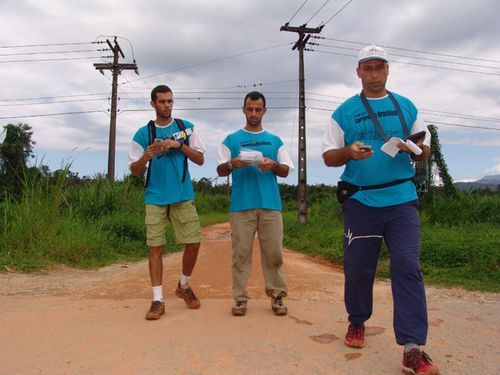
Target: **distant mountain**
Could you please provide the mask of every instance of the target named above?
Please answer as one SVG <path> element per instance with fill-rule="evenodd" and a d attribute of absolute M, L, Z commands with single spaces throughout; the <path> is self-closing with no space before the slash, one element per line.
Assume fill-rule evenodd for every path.
<path fill-rule="evenodd" d="M 476 181 L 468 182 L 457 182 L 453 185 L 458 189 L 464 191 L 471 191 L 481 189 L 488 189 L 493 191 L 497 191 L 500 187 L 500 175 L 492 175 L 490 176 L 486 176 Z"/>

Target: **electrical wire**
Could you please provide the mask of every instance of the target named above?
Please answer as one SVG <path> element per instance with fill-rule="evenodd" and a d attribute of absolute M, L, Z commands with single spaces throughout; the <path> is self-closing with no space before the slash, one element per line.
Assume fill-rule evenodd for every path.
<path fill-rule="evenodd" d="M 86 96 L 90 96 L 109 95 L 106 93 L 92 93 L 88 94 L 80 94 L 66 95 L 60 96 L 40 97 L 28 98 L 8 99 L 0 99 L 0 102 L 21 101 L 40 100 L 58 99 L 65 98 L 77 97 Z"/>
<path fill-rule="evenodd" d="M 12 53 L 4 54 L 0 54 L 0 57 L 9 56 L 14 56 L 33 55 L 54 54 L 59 54 L 76 53 L 97 52 L 102 52 L 109 51 L 109 47 L 108 49 L 100 49 L 94 50 L 96 49 L 84 50 L 60 51 L 35 52 Z"/>
<path fill-rule="evenodd" d="M 500 63 L 500 61 L 481 58 L 475 58 L 456 55 L 442 53 L 411 49 L 391 46 L 384 45 L 380 45 L 381 47 L 391 49 L 400 50 L 417 53 L 433 55 L 462 59 L 473 60 L 487 62 Z M 340 39 L 321 36 L 311 36 L 312 39 L 320 39 L 336 41 L 346 43 L 361 45 L 366 46 L 372 43 L 367 42 L 363 42 L 351 41 Z"/>
<path fill-rule="evenodd" d="M 64 115 L 86 114 L 95 113 L 106 113 L 106 111 L 98 110 L 92 110 L 88 111 L 83 111 L 63 112 L 59 113 L 41 114 L 33 114 L 17 116 L 4 116 L 0 117 L 1 120 L 8 119 L 32 118 L 37 117 L 46 117 Z"/>
<path fill-rule="evenodd" d="M 245 52 L 227 56 L 191 65 L 179 68 L 174 69 L 160 73 L 158 73 L 142 77 L 142 79 L 147 79 L 170 73 L 188 69 L 199 66 L 209 64 L 226 60 L 234 58 L 239 57 L 253 53 L 260 52 L 266 50 L 277 48 L 290 45 L 295 43 L 289 42 L 291 43 L 284 43 L 258 49 Z M 140 79 L 130 81 L 132 82 L 136 81 Z"/>
<path fill-rule="evenodd" d="M 94 99 L 81 99 L 67 100 L 53 101 L 43 102 L 25 103 L 5 104 L 0 104 L 0 107 L 5 107 L 24 106 L 42 105 L 51 104 L 72 103 L 76 102 L 80 103 L 81 102 L 98 101 L 107 100 L 110 98 L 98 98 Z"/>
<path fill-rule="evenodd" d="M 17 48 L 26 48 L 37 47 L 56 46 L 60 46 L 81 45 L 85 45 L 90 44 L 101 43 L 103 42 L 75 42 L 73 43 L 56 43 L 36 44 L 17 45 L 5 46 L 0 46 L 0 49 Z"/>
<path fill-rule="evenodd" d="M 401 61 L 397 60 L 391 60 L 391 63 L 399 63 L 403 64 L 434 68 L 439 69 L 454 71 L 463 72 L 474 73 L 478 74 L 496 76 L 500 76 L 500 74 L 480 71 L 462 69 L 449 67 L 445 67 L 436 65 L 421 64 L 417 63 Z M 335 52 L 317 50 L 313 49 L 304 49 L 310 51 L 327 54 L 331 54 L 336 55 L 352 57 L 357 57 L 357 55 L 339 53 Z"/>
<path fill-rule="evenodd" d="M 323 4 L 309 19 L 309 20 L 306 21 L 305 24 L 309 23 L 314 17 L 315 16 L 322 10 L 327 3 L 331 1 L 332 0 L 326 0 Z"/>
<path fill-rule="evenodd" d="M 444 122 L 428 120 L 424 120 L 425 123 L 434 124 L 444 125 L 451 126 L 468 128 L 479 129 L 491 130 L 500 131 L 500 127 L 498 128 L 489 127 L 481 126 L 466 125 L 453 123 Z"/>
<path fill-rule="evenodd" d="M 175 111 L 200 111 L 223 110 L 236 110 L 241 111 L 241 106 L 237 106 L 239 107 L 206 107 L 202 108 L 198 107 L 188 108 L 181 108 L 175 107 Z M 298 109 L 298 107 L 292 106 L 270 106 L 265 108 L 270 109 L 277 110 L 294 109 Z M 147 108 L 145 109 L 129 109 L 121 110 L 121 112 L 140 112 L 151 111 L 151 108 Z"/>
<path fill-rule="evenodd" d="M 57 61 L 78 60 L 99 59 L 103 57 L 99 56 L 96 56 L 98 57 L 79 57 L 63 58 L 45 59 L 41 59 L 21 60 L 14 60 L 0 61 L 0 63 L 15 63 L 36 62 L 42 62 Z M 111 58 L 114 56 L 107 56 L 104 58 Z"/>
<path fill-rule="evenodd" d="M 338 11 L 329 19 L 324 23 L 320 26 L 324 26 L 323 27 L 327 24 L 334 18 L 350 4 L 353 0 L 350 0 Z"/>
<path fill-rule="evenodd" d="M 302 8 L 308 1 L 309 0 L 305 0 L 302 4 L 296 11 L 292 16 L 288 22 L 286 23 L 289 24 L 292 20 L 298 13 Z"/>
<path fill-rule="evenodd" d="M 487 65 L 482 65 L 451 61 L 447 60 L 442 60 L 423 57 L 416 56 L 412 56 L 396 54 L 392 54 L 389 56 L 393 56 L 413 59 L 420 60 L 450 64 L 460 65 L 465 66 L 485 68 L 494 69 L 500 69 L 500 67 L 495 67 Z M 327 47 L 341 49 L 354 51 L 358 51 L 358 49 L 349 47 L 337 46 L 333 45 L 323 44 L 312 42 L 308 42 L 307 44 L 315 46 L 323 47 Z"/>

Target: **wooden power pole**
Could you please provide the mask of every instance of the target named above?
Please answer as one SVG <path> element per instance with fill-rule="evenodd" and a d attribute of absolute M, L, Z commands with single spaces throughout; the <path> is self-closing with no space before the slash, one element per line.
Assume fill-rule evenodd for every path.
<path fill-rule="evenodd" d="M 304 60 L 304 49 L 310 37 L 310 34 L 316 34 L 321 32 L 323 26 L 316 28 L 309 28 L 304 25 L 297 27 L 291 27 L 287 23 L 279 29 L 282 31 L 297 32 L 299 37 L 292 50 L 298 49 L 299 53 L 299 114 L 298 147 L 298 222 L 301 224 L 307 224 L 307 177 L 306 154 L 306 144 L 305 95 Z"/>
<path fill-rule="evenodd" d="M 136 74 L 138 74 L 138 68 L 135 62 L 122 64 L 119 63 L 119 55 L 125 58 L 115 36 L 114 41 L 114 46 L 107 38 L 106 41 L 113 53 L 113 63 L 97 63 L 93 64 L 96 70 L 98 70 L 104 75 L 104 70 L 108 70 L 112 71 L 112 85 L 111 108 L 108 155 L 108 178 L 110 182 L 114 182 L 115 176 L 115 161 L 116 139 L 116 128 L 117 106 L 117 101 L 118 97 L 117 93 L 118 85 L 118 76 L 122 70 L 135 70 Z"/>

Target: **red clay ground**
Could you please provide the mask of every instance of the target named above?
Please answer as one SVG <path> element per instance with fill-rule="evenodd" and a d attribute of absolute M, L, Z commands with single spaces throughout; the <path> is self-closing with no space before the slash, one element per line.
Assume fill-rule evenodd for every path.
<path fill-rule="evenodd" d="M 263 291 L 258 244 L 255 244 L 254 267 L 249 286 L 253 298 L 249 303 L 247 315 L 243 317 L 231 317 L 230 233 L 227 223 L 206 228 L 198 262 L 190 284 L 203 302 L 200 310 L 190 310 L 173 294 L 180 269 L 181 253 L 166 256 L 164 271 L 166 306 L 166 315 L 158 321 L 145 321 L 144 315 L 151 301 L 147 263 L 119 264 L 93 271 L 84 271 L 60 267 L 36 275 L 12 273 L 0 274 L 0 374 L 281 374 L 400 374 L 401 348 L 395 344 L 392 328 L 392 300 L 389 282 L 376 282 L 374 316 L 367 322 L 367 341 L 364 350 L 354 350 L 343 345 L 343 338 L 347 326 L 343 300 L 343 276 L 340 270 L 326 262 L 285 250 L 285 274 L 289 285 L 288 316 L 278 317 L 272 314 L 269 301 Z M 427 288 L 430 326 L 429 339 L 426 349 L 444 374 L 500 374 L 499 328 L 500 298 L 498 294 L 474 293 L 456 289 Z"/>

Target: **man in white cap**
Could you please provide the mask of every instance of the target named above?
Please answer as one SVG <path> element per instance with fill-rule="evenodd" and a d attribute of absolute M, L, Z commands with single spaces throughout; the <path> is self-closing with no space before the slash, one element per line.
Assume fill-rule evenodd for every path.
<path fill-rule="evenodd" d="M 426 160 L 430 154 L 430 133 L 419 116 L 418 110 L 410 100 L 400 95 L 387 91 L 386 86 L 389 69 L 387 52 L 374 44 L 360 50 L 356 72 L 362 83 L 362 92 L 348 99 L 334 111 L 323 138 L 322 151 L 325 164 L 330 167 L 345 166 L 338 188 L 337 196 L 342 205 L 344 224 L 344 242 L 345 304 L 350 324 L 345 339 L 345 345 L 361 349 L 364 345 L 365 322 L 371 317 L 373 304 L 373 285 L 382 239 L 386 243 L 391 263 L 391 282 L 394 305 L 394 330 L 397 343 L 404 346 L 403 371 L 409 374 L 440 374 L 439 370 L 420 346 L 426 344 L 428 324 L 425 290 L 419 264 L 420 250 L 420 225 L 418 213 L 418 197 L 412 179 L 415 173 L 411 161 Z M 401 141 L 411 135 L 412 141 Z"/>

